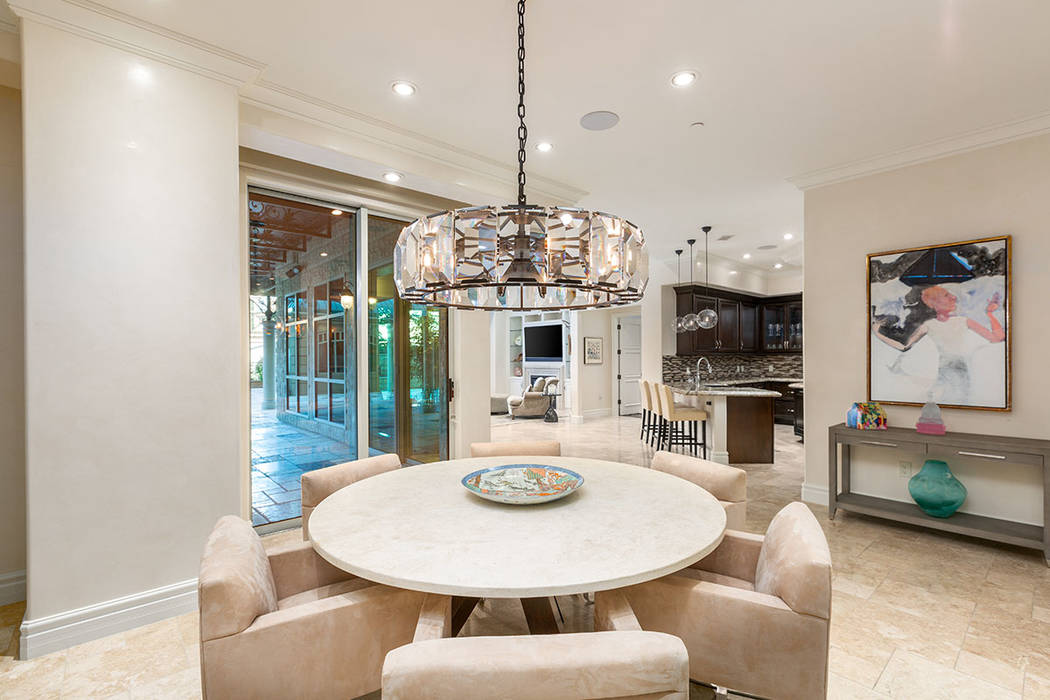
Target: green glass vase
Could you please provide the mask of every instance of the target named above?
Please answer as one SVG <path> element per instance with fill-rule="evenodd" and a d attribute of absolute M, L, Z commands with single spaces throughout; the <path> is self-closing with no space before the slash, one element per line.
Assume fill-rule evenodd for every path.
<path fill-rule="evenodd" d="M 946 518 L 955 513 L 967 498 L 967 489 L 952 473 L 945 461 L 931 459 L 926 461 L 920 471 L 909 480 L 909 494 L 922 510 L 933 517 Z"/>

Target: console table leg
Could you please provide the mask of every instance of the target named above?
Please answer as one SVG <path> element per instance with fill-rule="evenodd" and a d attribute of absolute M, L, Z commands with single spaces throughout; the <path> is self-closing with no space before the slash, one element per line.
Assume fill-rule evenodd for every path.
<path fill-rule="evenodd" d="M 837 440 L 832 427 L 829 431 L 828 443 L 829 447 L 828 497 L 828 512 L 830 520 L 834 520 L 836 514 L 837 506 L 838 474 L 838 445 Z"/>

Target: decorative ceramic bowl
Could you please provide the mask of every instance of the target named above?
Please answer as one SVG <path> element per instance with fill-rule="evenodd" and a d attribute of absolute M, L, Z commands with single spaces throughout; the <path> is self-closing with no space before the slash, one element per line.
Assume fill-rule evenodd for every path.
<path fill-rule="evenodd" d="M 522 505 L 538 504 L 563 498 L 579 488 L 585 482 L 581 475 L 565 468 L 539 464 L 512 464 L 483 469 L 467 474 L 461 481 L 464 487 L 481 497 L 490 500 L 503 503 Z"/>

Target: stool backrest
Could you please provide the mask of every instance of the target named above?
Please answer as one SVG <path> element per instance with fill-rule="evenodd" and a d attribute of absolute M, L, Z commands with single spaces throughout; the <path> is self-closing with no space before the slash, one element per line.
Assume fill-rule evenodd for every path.
<path fill-rule="evenodd" d="M 651 386 L 652 390 L 652 396 L 653 410 L 657 416 L 664 417 L 665 413 L 663 405 L 662 388 L 662 384 L 654 382 Z"/>
<path fill-rule="evenodd" d="M 650 383 L 645 380 L 640 380 L 639 383 L 642 405 L 645 410 L 652 411 L 652 401 L 650 393 Z"/>

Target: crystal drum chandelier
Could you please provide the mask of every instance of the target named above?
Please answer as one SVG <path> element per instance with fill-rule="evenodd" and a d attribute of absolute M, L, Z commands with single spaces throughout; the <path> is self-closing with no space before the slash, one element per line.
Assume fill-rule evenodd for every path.
<path fill-rule="evenodd" d="M 527 129 L 525 124 L 524 37 L 525 0 L 518 0 L 518 200 L 516 204 L 472 207 L 437 213 L 417 219 L 401 231 L 394 253 L 394 280 L 402 299 L 429 305 L 490 310 L 580 309 L 624 305 L 641 300 L 648 280 L 648 257 L 641 229 L 621 217 L 583 209 L 527 204 L 525 193 L 525 171 Z"/>

